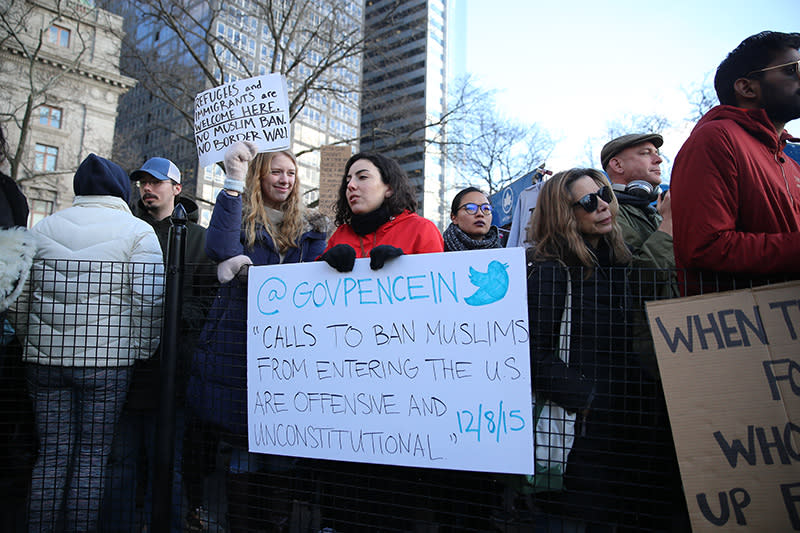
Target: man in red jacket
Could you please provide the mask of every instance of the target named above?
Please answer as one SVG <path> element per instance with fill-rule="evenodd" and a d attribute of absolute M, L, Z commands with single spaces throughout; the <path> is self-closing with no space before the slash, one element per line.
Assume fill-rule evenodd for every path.
<path fill-rule="evenodd" d="M 740 288 L 770 281 L 800 278 L 800 166 L 782 152 L 787 141 L 798 142 L 783 129 L 786 123 L 800 116 L 800 33 L 785 33 L 765 31 L 745 39 L 718 67 L 715 78 L 715 88 L 721 105 L 714 107 L 698 123 L 676 157 L 671 179 L 675 254 L 677 267 L 687 269 L 683 292 L 687 294 Z"/>

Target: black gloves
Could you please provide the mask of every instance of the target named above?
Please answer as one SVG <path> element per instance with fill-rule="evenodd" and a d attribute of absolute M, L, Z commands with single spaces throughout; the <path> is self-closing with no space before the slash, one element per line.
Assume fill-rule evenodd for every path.
<path fill-rule="evenodd" d="M 394 247 L 390 245 L 379 245 L 371 250 L 370 255 L 370 268 L 373 270 L 378 270 L 382 268 L 387 260 L 403 255 L 404 253 L 402 249 Z"/>
<path fill-rule="evenodd" d="M 356 252 L 354 248 L 346 244 L 338 244 L 320 256 L 319 260 L 323 260 L 340 272 L 348 272 L 352 271 L 356 257 Z M 382 268 L 387 260 L 400 256 L 404 254 L 403 250 L 389 245 L 380 245 L 371 250 L 370 255 L 370 268 L 373 270 L 378 270 Z"/>
<path fill-rule="evenodd" d="M 352 246 L 345 244 L 338 244 L 330 249 L 318 259 L 323 260 L 338 271 L 341 272 L 348 272 L 352 271 L 356 257 L 356 251 Z"/>

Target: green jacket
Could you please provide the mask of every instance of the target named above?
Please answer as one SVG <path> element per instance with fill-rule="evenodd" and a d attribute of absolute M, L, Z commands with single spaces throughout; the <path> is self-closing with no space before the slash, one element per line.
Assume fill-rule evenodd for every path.
<path fill-rule="evenodd" d="M 632 329 L 634 350 L 640 354 L 643 368 L 656 379 L 660 377 L 656 360 L 655 352 L 645 312 L 645 301 L 679 297 L 675 267 L 672 236 L 658 230 L 663 218 L 653 209 L 648 206 L 643 208 L 631 203 L 625 203 L 624 194 L 616 193 L 620 203 L 617 221 L 622 231 L 624 241 L 631 247 L 633 252 L 631 282 L 633 295 L 637 301 L 637 308 L 633 313 L 634 323 Z"/>
<path fill-rule="evenodd" d="M 633 204 L 624 204 L 621 200 L 617 221 L 622 231 L 624 241 L 633 249 L 633 255 L 632 266 L 642 270 L 640 274 L 641 282 L 641 295 L 644 300 L 670 298 L 679 296 L 675 279 L 675 262 L 673 250 L 673 237 L 657 229 L 663 220 L 655 210 L 643 209 Z"/>

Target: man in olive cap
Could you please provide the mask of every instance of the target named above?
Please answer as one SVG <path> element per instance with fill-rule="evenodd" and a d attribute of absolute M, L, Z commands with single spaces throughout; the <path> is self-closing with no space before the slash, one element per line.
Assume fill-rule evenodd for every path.
<path fill-rule="evenodd" d="M 642 366 L 655 382 L 642 383 L 642 397 L 653 400 L 644 411 L 641 426 L 642 432 L 641 439 L 650 443 L 652 464 L 644 464 L 640 470 L 648 472 L 654 487 L 667 487 L 672 499 L 666 506 L 658 496 L 644 494 L 646 514 L 660 525 L 673 520 L 673 530 L 682 530 L 688 519 L 681 486 L 679 471 L 662 389 L 658 383 L 660 379 L 653 342 L 644 310 L 644 301 L 678 297 L 673 246 L 671 201 L 669 192 L 661 196 L 661 158 L 658 150 L 663 144 L 663 137 L 656 133 L 633 133 L 616 138 L 606 143 L 601 152 L 601 162 L 619 202 L 618 222 L 622 231 L 625 242 L 633 248 L 633 261 L 632 288 L 637 301 L 632 328 L 633 351 L 639 355 Z"/>
<path fill-rule="evenodd" d="M 662 160 L 658 150 L 663 144 L 662 136 L 655 133 L 634 133 L 615 138 L 607 143 L 601 150 L 601 162 L 619 202 L 618 222 L 622 231 L 624 240 L 633 250 L 633 266 L 637 268 L 636 281 L 633 286 L 639 305 L 634 334 L 637 340 L 636 351 L 641 355 L 643 364 L 652 376 L 659 376 L 654 349 L 644 313 L 644 301 L 676 297 L 678 293 L 674 272 L 675 266 L 673 248 L 671 207 L 669 192 L 662 198 L 660 189 Z"/>
<path fill-rule="evenodd" d="M 620 207 L 618 219 L 625 242 L 634 248 L 633 264 L 636 268 L 670 270 L 675 268 L 672 239 L 672 218 L 669 191 L 662 199 L 660 192 L 662 159 L 658 150 L 663 144 L 662 136 L 655 133 L 636 133 L 622 136 L 609 141 L 601 150 L 601 162 L 619 202 Z M 662 297 L 677 296 L 671 292 L 669 283 L 662 287 L 656 287 Z M 651 206 L 654 201 L 657 207 Z"/>

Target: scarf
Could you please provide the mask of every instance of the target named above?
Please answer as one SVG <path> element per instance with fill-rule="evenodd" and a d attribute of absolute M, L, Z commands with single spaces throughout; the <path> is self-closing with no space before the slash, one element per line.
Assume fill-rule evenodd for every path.
<path fill-rule="evenodd" d="M 357 235 L 362 236 L 375 232 L 381 226 L 390 220 L 390 215 L 388 207 L 383 203 L 380 207 L 366 214 L 352 214 L 350 222 L 350 226 Z"/>
<path fill-rule="evenodd" d="M 284 219 L 284 211 L 278 210 L 265 206 L 265 211 L 267 218 L 274 228 L 278 229 L 282 223 Z"/>
<path fill-rule="evenodd" d="M 452 222 L 443 233 L 444 245 L 445 251 L 460 251 L 480 249 L 500 248 L 502 247 L 499 240 L 499 233 L 496 226 L 491 226 L 486 236 L 481 240 L 474 239 L 467 234 Z"/>

